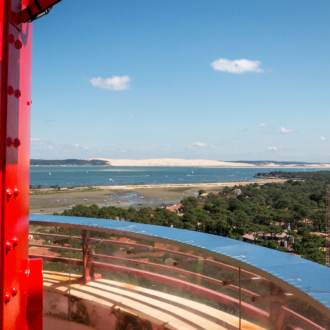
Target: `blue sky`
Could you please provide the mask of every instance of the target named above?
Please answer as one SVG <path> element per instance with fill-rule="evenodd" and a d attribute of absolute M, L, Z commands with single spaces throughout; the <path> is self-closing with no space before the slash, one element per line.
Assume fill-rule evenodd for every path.
<path fill-rule="evenodd" d="M 227 160 L 288 160 L 318 162 L 330 162 L 330 131 L 329 91 L 330 65 L 329 24 L 330 2 L 321 0 L 261 1 L 221 1 L 169 0 L 165 1 L 105 0 L 92 1 L 62 0 L 49 14 L 34 23 L 31 158 L 55 159 L 100 157 L 118 159 L 175 158 Z"/>

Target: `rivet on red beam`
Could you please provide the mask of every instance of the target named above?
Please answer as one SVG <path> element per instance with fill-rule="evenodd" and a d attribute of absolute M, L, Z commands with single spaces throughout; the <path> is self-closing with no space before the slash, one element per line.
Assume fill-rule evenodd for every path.
<path fill-rule="evenodd" d="M 11 289 L 11 293 L 14 298 L 17 294 L 18 292 L 18 289 L 14 287 Z"/>
<path fill-rule="evenodd" d="M 16 187 L 14 190 L 14 196 L 15 198 L 19 195 L 19 191 Z"/>
<path fill-rule="evenodd" d="M 31 105 L 32 103 L 32 99 L 31 101 L 27 101 L 27 105 Z"/>
<path fill-rule="evenodd" d="M 13 34 L 10 34 L 9 37 L 9 43 L 12 44 L 15 42 L 15 38 Z"/>
<path fill-rule="evenodd" d="M 4 299 L 5 304 L 9 303 L 11 298 L 9 294 L 5 294 Z"/>
<path fill-rule="evenodd" d="M 21 96 L 21 91 L 17 89 L 15 91 L 15 97 L 18 98 Z"/>
<path fill-rule="evenodd" d="M 15 237 L 12 239 L 13 248 L 14 247 L 15 249 L 16 245 L 17 247 L 19 243 L 19 239 Z"/>
<path fill-rule="evenodd" d="M 11 190 L 12 189 L 7 189 L 6 194 L 7 192 L 7 197 L 9 200 L 10 196 L 11 198 L 13 194 Z"/>
<path fill-rule="evenodd" d="M 11 242 L 6 242 L 5 247 L 6 245 L 6 250 L 7 252 L 11 250 L 12 250 L 13 246 Z"/>
<path fill-rule="evenodd" d="M 17 148 L 21 145 L 21 141 L 17 138 L 15 138 L 13 142 L 15 148 Z"/>
<path fill-rule="evenodd" d="M 7 146 L 9 147 L 13 145 L 13 141 L 12 138 L 8 137 L 6 143 L 7 141 Z"/>
<path fill-rule="evenodd" d="M 15 43 L 15 47 L 18 51 L 19 50 L 21 49 L 23 45 L 21 41 L 20 40 L 16 40 Z"/>
<path fill-rule="evenodd" d="M 12 86 L 8 86 L 8 94 L 11 95 L 15 93 L 13 92 L 15 92 L 13 87 Z"/>

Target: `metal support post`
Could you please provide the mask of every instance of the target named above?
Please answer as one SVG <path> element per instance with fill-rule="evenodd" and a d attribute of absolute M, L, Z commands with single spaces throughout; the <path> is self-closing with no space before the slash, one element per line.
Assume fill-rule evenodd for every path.
<path fill-rule="evenodd" d="M 271 330 L 279 330 L 283 329 L 284 323 L 285 313 L 282 307 L 287 305 L 287 301 L 285 297 L 286 297 L 283 290 L 275 284 L 271 283 L 270 288 L 270 297 L 275 295 L 276 299 L 277 300 L 270 300 L 269 305 L 270 309 L 269 307 L 270 315 L 269 313 Z M 283 296 L 283 299 L 279 299 L 278 296 Z"/>
<path fill-rule="evenodd" d="M 82 243 L 81 243 L 83 250 L 83 276 L 79 281 L 84 283 L 85 284 L 93 280 L 102 278 L 102 276 L 101 275 L 94 272 L 93 263 L 93 247 L 92 243 L 95 241 L 100 241 L 98 240 L 91 240 L 90 237 L 90 231 L 86 230 L 82 230 Z"/>

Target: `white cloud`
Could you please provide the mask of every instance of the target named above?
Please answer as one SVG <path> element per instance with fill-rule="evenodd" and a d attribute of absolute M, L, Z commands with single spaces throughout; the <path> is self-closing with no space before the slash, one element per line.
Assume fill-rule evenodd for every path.
<path fill-rule="evenodd" d="M 240 74 L 247 72 L 262 72 L 264 71 L 260 68 L 261 62 L 259 61 L 252 61 L 245 59 L 233 60 L 229 60 L 224 58 L 220 58 L 220 59 L 213 61 L 211 64 L 214 70 Z"/>
<path fill-rule="evenodd" d="M 104 79 L 100 77 L 96 78 L 93 78 L 89 81 L 91 82 L 93 86 L 111 90 L 125 90 L 130 89 L 130 85 L 128 84 L 131 80 L 128 75 L 124 75 L 126 76 L 113 76 L 112 78 L 108 78 Z"/>
<path fill-rule="evenodd" d="M 260 123 L 256 125 L 259 127 L 265 127 L 269 126 L 269 123 Z"/>
<path fill-rule="evenodd" d="M 268 147 L 265 149 L 270 150 L 278 150 L 278 148 L 276 147 Z"/>
<path fill-rule="evenodd" d="M 127 117 L 131 119 L 136 117 L 136 115 L 130 115 Z"/>
<path fill-rule="evenodd" d="M 199 142 L 195 142 L 197 143 L 193 143 L 192 146 L 203 147 L 207 147 L 207 144 L 205 143 Z"/>
<path fill-rule="evenodd" d="M 47 149 L 53 150 L 54 149 L 53 146 L 51 146 Z"/>
<path fill-rule="evenodd" d="M 41 142 L 41 139 L 37 138 L 31 138 L 30 141 L 33 142 Z"/>
<path fill-rule="evenodd" d="M 286 129 L 283 127 L 282 127 L 276 131 L 280 132 L 278 133 L 285 134 L 293 133 L 296 131 L 293 129 Z"/>
<path fill-rule="evenodd" d="M 77 148 L 78 146 L 79 148 L 79 144 L 72 144 L 72 146 Z"/>
<path fill-rule="evenodd" d="M 324 141 L 326 141 L 326 138 L 324 136 L 320 136 L 320 139 Z"/>
<path fill-rule="evenodd" d="M 170 147 L 170 145 L 165 145 L 168 147 Z"/>
<path fill-rule="evenodd" d="M 216 147 L 217 146 L 213 146 L 212 144 L 211 148 L 215 149 Z"/>
<path fill-rule="evenodd" d="M 248 129 L 244 128 L 240 128 L 240 131 L 248 131 Z"/>

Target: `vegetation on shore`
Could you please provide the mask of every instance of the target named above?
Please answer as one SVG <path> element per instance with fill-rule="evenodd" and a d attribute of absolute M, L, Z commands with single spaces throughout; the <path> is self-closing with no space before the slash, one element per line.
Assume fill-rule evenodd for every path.
<path fill-rule="evenodd" d="M 72 159 L 58 160 L 51 160 L 35 159 L 31 159 L 30 161 L 30 165 L 38 166 L 99 166 L 110 165 L 108 161 L 95 159 L 87 160 Z"/>
<path fill-rule="evenodd" d="M 111 219 L 117 219 L 139 223 L 169 226 L 191 230 L 195 230 L 242 240 L 243 235 L 251 233 L 255 238 L 255 243 L 271 248 L 298 254 L 307 259 L 323 264 L 325 260 L 324 250 L 325 244 L 325 238 L 315 235 L 314 232 L 323 232 L 325 228 L 325 185 L 330 182 L 330 172 L 326 171 L 318 172 L 272 172 L 268 175 L 288 176 L 289 180 L 283 183 L 267 183 L 260 186 L 256 183 L 248 185 L 237 185 L 233 187 L 226 187 L 217 194 L 211 193 L 206 195 L 203 190 L 198 197 L 191 196 L 182 200 L 180 208 L 174 211 L 164 208 L 151 208 L 145 207 L 138 209 L 131 207 L 127 209 L 116 207 L 99 207 L 95 205 L 89 206 L 77 205 L 73 209 L 64 211 L 61 215 Z M 288 244 L 277 244 L 273 238 L 285 231 L 287 235 Z M 258 236 L 264 236 L 269 233 L 267 240 L 258 240 Z M 299 180 L 292 180 L 291 176 L 295 175 Z"/>
<path fill-rule="evenodd" d="M 325 184 L 329 184 L 330 182 L 330 171 L 325 171 L 305 172 L 294 172 L 276 171 L 272 171 L 268 173 L 258 173 L 254 176 L 257 178 L 274 178 L 283 179 L 308 180 L 321 181 L 325 183 Z"/>

